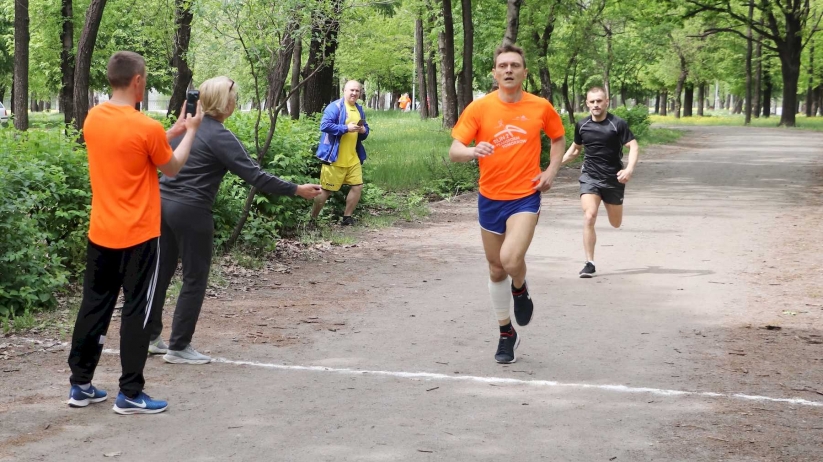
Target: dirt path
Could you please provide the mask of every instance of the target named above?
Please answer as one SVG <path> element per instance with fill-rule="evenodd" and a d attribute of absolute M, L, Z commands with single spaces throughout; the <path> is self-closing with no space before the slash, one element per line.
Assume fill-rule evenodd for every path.
<path fill-rule="evenodd" d="M 321 258 L 292 265 L 285 273 L 272 270 L 247 275 L 248 284 L 232 286 L 222 297 L 206 301 L 194 345 L 225 361 L 202 367 L 171 366 L 151 357 L 147 367 L 148 393 L 171 401 L 169 412 L 158 416 L 119 417 L 110 411 L 111 402 L 78 411 L 64 405 L 68 372 L 61 345 L 47 351 L 20 338 L 0 338 L 8 350 L 36 352 L 0 361 L 0 460 L 108 460 L 105 455 L 124 460 L 302 460 L 489 460 L 514 454 L 520 460 L 640 461 L 647 460 L 823 460 L 823 250 L 823 134 L 781 130 L 703 127 L 692 129 L 676 147 L 656 147 L 643 153 L 639 171 L 628 188 L 624 227 L 613 231 L 602 213 L 598 224 L 597 277 L 588 281 L 576 278 L 582 263 L 581 226 L 575 170 L 564 169 L 554 190 L 544 196 L 542 217 L 529 256 L 529 278 L 537 310 L 533 324 L 520 330 L 523 336 L 518 363 L 502 367 L 492 361 L 496 340 L 473 197 L 437 205 L 428 222 L 374 231 L 360 231 L 358 246 L 320 249 Z M 118 357 L 105 354 L 94 383 L 112 392 L 117 384 Z"/>

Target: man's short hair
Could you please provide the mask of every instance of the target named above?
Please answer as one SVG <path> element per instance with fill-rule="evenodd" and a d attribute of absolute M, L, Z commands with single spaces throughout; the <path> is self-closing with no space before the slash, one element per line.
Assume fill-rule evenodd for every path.
<path fill-rule="evenodd" d="M 603 87 L 597 86 L 593 86 L 587 91 L 587 95 L 591 93 L 603 93 L 603 94 L 608 100 L 608 95 Z"/>
<path fill-rule="evenodd" d="M 499 55 L 505 53 L 516 53 L 520 55 L 523 62 L 525 68 L 525 56 L 524 52 L 522 48 L 516 45 L 512 44 L 505 44 L 496 48 L 494 54 L 494 64 L 496 67 L 496 61 Z"/>
<path fill-rule="evenodd" d="M 135 75 L 145 75 L 146 68 L 144 58 L 140 55 L 136 53 L 128 51 L 118 51 L 111 56 L 107 66 L 107 78 L 112 88 L 123 88 L 128 87 Z"/>

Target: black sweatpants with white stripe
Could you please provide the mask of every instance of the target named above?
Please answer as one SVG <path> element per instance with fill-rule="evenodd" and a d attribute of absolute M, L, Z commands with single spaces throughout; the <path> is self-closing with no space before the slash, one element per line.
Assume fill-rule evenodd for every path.
<path fill-rule="evenodd" d="M 91 382 L 102 353 L 105 339 L 121 287 L 125 300 L 121 313 L 120 342 L 120 354 L 122 373 L 119 383 L 120 391 L 130 398 L 135 398 L 142 390 L 145 383 L 143 372 L 147 356 L 151 323 L 151 305 L 158 272 L 158 239 L 155 238 L 132 247 L 121 249 L 108 249 L 89 241 L 87 249 L 87 264 L 84 279 L 82 303 L 76 320 L 68 362 L 72 373 L 70 379 L 71 384 L 83 384 Z"/>

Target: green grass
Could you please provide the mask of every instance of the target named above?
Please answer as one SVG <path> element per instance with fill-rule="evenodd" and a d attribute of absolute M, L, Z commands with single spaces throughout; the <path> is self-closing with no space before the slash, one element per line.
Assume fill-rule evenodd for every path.
<path fill-rule="evenodd" d="M 374 183 L 384 190 L 401 192 L 415 190 L 435 179 L 438 170 L 434 164 L 448 158 L 448 150 L 451 143 L 450 131 L 442 128 L 442 121 L 438 119 L 421 120 L 418 113 L 405 113 L 397 111 L 368 111 L 367 118 L 372 131 L 366 143 L 366 147 L 369 158 L 364 165 L 366 180 Z"/>
<path fill-rule="evenodd" d="M 677 119 L 673 116 L 668 116 L 650 115 L 650 119 L 652 123 L 658 125 L 681 126 L 744 126 L 745 119 L 744 115 L 731 115 L 724 112 L 714 113 L 701 117 L 696 116 Z M 797 129 L 823 131 L 823 117 L 815 117 L 809 118 L 802 115 L 797 115 L 796 119 Z M 777 127 L 780 120 L 779 116 L 772 115 L 770 118 L 752 118 L 751 127 Z"/>
<path fill-rule="evenodd" d="M 652 127 L 648 131 L 644 138 L 640 139 L 638 143 L 641 147 L 643 147 L 654 145 L 660 145 L 671 144 L 677 141 L 684 133 L 682 130 L 671 129 L 667 128 L 661 128 Z"/>

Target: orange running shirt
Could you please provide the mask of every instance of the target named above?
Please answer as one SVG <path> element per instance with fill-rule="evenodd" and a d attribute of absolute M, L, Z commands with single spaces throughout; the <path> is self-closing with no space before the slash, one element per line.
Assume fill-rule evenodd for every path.
<path fill-rule="evenodd" d="M 564 136 L 565 132 L 561 119 L 548 100 L 523 91 L 521 100 L 515 103 L 505 103 L 500 100 L 497 90 L 481 98 L 470 103 L 461 115 L 452 132 L 452 138 L 468 146 L 473 142 L 487 141 L 494 146 L 494 153 L 479 160 L 480 177 L 479 184 L 480 194 L 489 199 L 498 200 L 515 200 L 535 193 L 533 178 L 541 173 L 540 162 L 541 145 L 540 136 L 541 129 L 551 140 Z"/>
<path fill-rule="evenodd" d="M 157 166 L 169 163 L 173 154 L 162 125 L 131 107 L 104 103 L 91 109 L 84 123 L 83 132 L 87 147 L 92 195 L 92 207 L 90 220 L 89 239 L 99 246 L 114 249 L 128 248 L 160 236 L 160 199 Z"/>

